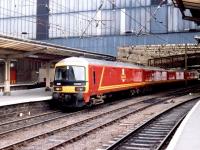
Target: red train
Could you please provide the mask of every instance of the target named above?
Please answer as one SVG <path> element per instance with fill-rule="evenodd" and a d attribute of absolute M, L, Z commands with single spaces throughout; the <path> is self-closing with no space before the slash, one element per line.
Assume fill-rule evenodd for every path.
<path fill-rule="evenodd" d="M 186 80 L 197 80 L 198 76 L 197 72 L 193 71 L 189 71 L 185 72 L 183 71 L 167 70 L 159 68 L 149 67 L 143 67 L 127 63 L 100 60 L 84 58 L 70 57 L 72 58 L 67 58 L 61 61 L 56 64 L 55 72 L 54 87 L 53 96 L 53 100 L 61 102 L 63 105 L 71 107 L 81 107 L 85 105 L 89 105 L 101 103 L 103 102 L 105 97 L 114 93 L 123 91 L 127 91 L 134 95 L 134 94 L 146 91 L 150 89 L 154 86 L 158 86 L 176 83 L 180 83 Z"/>

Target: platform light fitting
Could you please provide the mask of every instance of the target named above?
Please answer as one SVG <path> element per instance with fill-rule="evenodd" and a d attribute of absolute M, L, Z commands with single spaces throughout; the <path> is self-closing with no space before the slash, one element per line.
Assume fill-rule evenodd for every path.
<path fill-rule="evenodd" d="M 28 55 L 29 58 L 39 58 L 39 56 L 35 55 Z"/>
<path fill-rule="evenodd" d="M 194 38 L 198 43 L 199 45 L 200 43 L 200 35 L 195 35 Z"/>
<path fill-rule="evenodd" d="M 26 32 L 21 32 L 21 34 L 25 35 L 29 33 Z"/>
<path fill-rule="evenodd" d="M 11 69 L 12 68 L 16 66 L 15 65 L 12 61 L 10 64 Z"/>

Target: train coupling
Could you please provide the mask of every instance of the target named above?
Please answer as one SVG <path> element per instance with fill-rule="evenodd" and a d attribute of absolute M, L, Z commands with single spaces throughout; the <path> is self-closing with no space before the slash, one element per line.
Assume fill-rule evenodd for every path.
<path fill-rule="evenodd" d="M 91 98 L 91 103 L 94 105 L 96 105 L 104 103 L 104 101 L 101 97 L 100 99 L 95 98 Z"/>

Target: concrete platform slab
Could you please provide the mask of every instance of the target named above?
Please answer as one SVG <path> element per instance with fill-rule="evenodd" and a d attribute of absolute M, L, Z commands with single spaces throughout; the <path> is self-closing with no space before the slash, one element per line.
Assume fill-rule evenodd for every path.
<path fill-rule="evenodd" d="M 12 91 L 12 92 L 11 96 L 3 96 L 3 92 L 0 92 L 0 106 L 4 106 L 9 105 L 23 103 L 27 102 L 42 101 L 47 100 L 51 100 L 52 96 L 52 92 L 48 91 L 46 93 L 45 88 L 36 88 L 38 89 L 34 89 L 22 90 Z"/>
<path fill-rule="evenodd" d="M 192 109 L 187 115 L 186 117 L 181 124 L 177 130 L 170 143 L 167 148 L 167 150 L 199 150 L 200 148 L 200 100 Z"/>

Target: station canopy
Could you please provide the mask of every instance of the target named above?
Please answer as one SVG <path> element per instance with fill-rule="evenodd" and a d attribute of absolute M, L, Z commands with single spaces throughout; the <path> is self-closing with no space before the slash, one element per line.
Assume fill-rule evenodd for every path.
<path fill-rule="evenodd" d="M 180 10 L 182 14 L 183 18 L 183 19 L 193 21 L 197 23 L 199 26 L 200 24 L 200 0 L 172 0 L 176 8 L 177 6 Z"/>
<path fill-rule="evenodd" d="M 31 40 L 26 40 L 13 37 L 6 36 L 0 34 L 0 59 L 12 59 L 27 58 L 31 58 L 49 61 L 56 60 L 72 56 L 92 58 L 110 60 L 114 60 L 115 58 L 114 56 L 101 54 L 97 53 L 89 52 L 85 50 L 66 47 L 61 46 L 47 43 L 46 42 L 42 42 Z"/>

